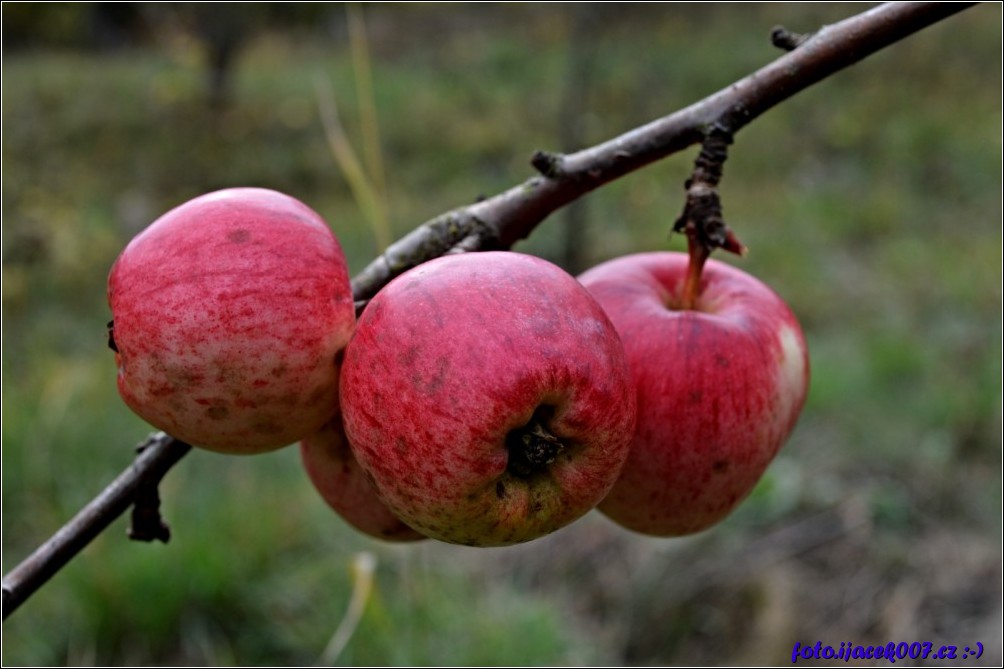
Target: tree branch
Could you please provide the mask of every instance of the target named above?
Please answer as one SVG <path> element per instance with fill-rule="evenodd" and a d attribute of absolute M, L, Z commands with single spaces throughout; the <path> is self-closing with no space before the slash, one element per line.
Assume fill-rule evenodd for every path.
<path fill-rule="evenodd" d="M 502 248 L 508 248 L 527 235 L 551 213 L 596 188 L 699 142 L 714 128 L 732 135 L 759 115 L 811 85 L 893 43 L 974 4 L 974 3 L 888 3 L 819 30 L 794 49 L 747 77 L 690 106 L 596 146 L 568 155 L 536 152 L 531 163 L 542 174 L 495 196 L 441 215 L 416 228 L 385 251 L 353 280 L 353 291 L 357 300 L 367 300 L 393 277 L 431 258 L 446 252 L 454 244 L 478 229 L 489 230 Z"/>
<path fill-rule="evenodd" d="M 152 435 L 137 447 L 139 453 L 134 462 L 70 521 L 3 578 L 2 615 L 4 620 L 42 585 L 141 497 L 156 493 L 156 486 L 169 469 L 191 449 L 189 445 L 161 432 Z M 139 540 L 165 539 L 162 530 L 150 529 L 162 526 L 158 513 L 154 519 L 146 512 L 150 508 L 137 504 L 138 513 L 134 514 L 130 536 Z"/>
<path fill-rule="evenodd" d="M 491 198 L 443 214 L 423 224 L 391 246 L 352 280 L 352 289 L 359 311 L 377 291 L 402 272 L 446 253 L 511 247 L 553 212 L 594 189 L 708 138 L 713 131 L 731 136 L 762 113 L 805 88 L 895 42 L 968 7 L 975 3 L 888 3 L 826 27 L 795 44 L 782 39 L 792 50 L 749 76 L 688 107 L 598 145 L 567 155 L 537 152 L 531 163 L 541 174 Z M 160 432 L 141 444 L 139 456 L 118 478 L 28 558 L 3 578 L 3 615 L 4 619 L 130 506 L 137 505 L 130 534 L 139 539 L 166 539 L 169 535 L 157 512 L 156 486 L 169 469 L 190 450 L 190 446 Z"/>

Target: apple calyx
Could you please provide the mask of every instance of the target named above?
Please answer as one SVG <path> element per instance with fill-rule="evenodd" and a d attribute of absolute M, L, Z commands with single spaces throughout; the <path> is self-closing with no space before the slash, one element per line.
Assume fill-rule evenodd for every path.
<path fill-rule="evenodd" d="M 546 426 L 539 409 L 527 424 L 510 432 L 506 440 L 509 453 L 508 469 L 514 475 L 520 478 L 528 478 L 537 472 L 545 470 L 566 447 Z"/>

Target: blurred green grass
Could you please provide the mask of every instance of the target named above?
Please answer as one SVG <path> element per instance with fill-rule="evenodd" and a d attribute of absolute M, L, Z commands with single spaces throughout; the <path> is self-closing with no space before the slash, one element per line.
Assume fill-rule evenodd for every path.
<path fill-rule="evenodd" d="M 795 434 L 752 497 L 723 526 L 694 538 L 670 541 L 633 536 L 596 516 L 529 546 L 483 552 L 440 545 L 386 546 L 361 537 L 332 515 L 310 488 L 293 448 L 248 460 L 193 452 L 168 476 L 160 492 L 175 535 L 167 546 L 130 543 L 119 520 L 4 624 L 3 664 L 290 664 L 316 661 L 344 613 L 351 589 L 349 564 L 359 550 L 379 557 L 376 594 L 340 662 L 350 664 L 780 663 L 785 642 L 826 637 L 863 643 L 890 630 L 954 642 L 999 629 L 1001 509 L 1001 7 L 987 4 L 955 16 L 807 90 L 754 122 L 736 138 L 722 184 L 726 218 L 752 251 L 735 263 L 773 285 L 801 318 L 809 340 L 813 374 L 810 400 Z M 260 30 L 239 54 L 229 107 L 216 114 L 206 105 L 204 71 L 190 36 L 166 31 L 151 45 L 110 52 L 32 49 L 5 54 L 3 62 L 3 570 L 8 571 L 119 473 L 149 429 L 118 400 L 105 339 L 107 270 L 130 237 L 168 208 L 210 189 L 234 185 L 268 186 L 298 196 L 325 216 L 342 241 L 354 273 L 375 255 L 372 237 L 328 151 L 316 111 L 315 76 L 329 77 L 350 135 L 359 128 L 347 41 L 336 8 L 311 31 Z M 573 38 L 589 42 L 581 143 L 592 144 L 710 94 L 777 56 L 766 37 L 774 23 L 805 31 L 861 10 L 861 5 L 641 6 L 604 13 L 579 34 L 571 10 L 556 6 L 467 7 L 367 6 L 377 106 L 389 184 L 387 205 L 396 235 L 441 212 L 524 180 L 533 149 L 559 149 Z M 589 263 L 628 252 L 684 246 L 668 236 L 694 155 L 685 151 L 587 197 L 588 227 L 577 232 Z M 565 233 L 558 213 L 517 248 L 561 261 Z M 798 523 L 820 514 L 841 519 L 843 531 L 817 546 Z M 914 611 L 903 623 L 900 599 Z"/>

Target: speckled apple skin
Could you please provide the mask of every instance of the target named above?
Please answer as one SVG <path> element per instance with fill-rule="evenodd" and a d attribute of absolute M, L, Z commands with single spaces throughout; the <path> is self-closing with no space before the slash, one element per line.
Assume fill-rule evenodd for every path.
<path fill-rule="evenodd" d="M 132 410 L 156 427 L 192 445 L 226 453 L 247 454 L 272 450 L 295 442 L 320 428 L 337 408 L 338 368 L 335 358 L 350 338 L 355 319 L 346 261 L 337 240 L 319 214 L 292 197 L 262 188 L 235 188 L 202 195 L 166 213 L 133 239 L 113 264 L 108 282 L 120 395 Z"/>
<path fill-rule="evenodd" d="M 384 500 L 395 513 L 416 530 L 441 541 L 478 546 L 500 546 L 527 541 L 559 529 L 588 512 L 608 493 L 623 465 L 634 426 L 635 398 L 621 343 L 604 312 L 572 276 L 540 258 L 509 252 L 486 252 L 443 257 L 414 268 L 387 285 L 367 307 L 345 355 L 340 391 L 346 431 L 360 464 L 371 474 Z M 550 407 L 546 427 L 566 445 L 554 462 L 527 477 L 518 476 L 510 467 L 506 435 L 527 424 L 540 407 Z"/>
<path fill-rule="evenodd" d="M 379 539 L 395 542 L 415 541 L 427 538 L 405 524 L 392 513 L 379 497 L 375 486 L 354 456 L 345 435 L 340 413 L 317 432 L 300 442 L 301 459 L 311 482 L 322 498 L 338 515 L 359 531 Z"/>
<path fill-rule="evenodd" d="M 750 274 L 711 259 L 703 270 L 699 300 L 694 310 L 678 309 L 688 261 L 684 253 L 657 252 L 626 256 L 599 265 L 578 277 L 606 310 L 622 338 L 638 394 L 638 430 L 619 481 L 598 508 L 611 519 L 632 530 L 658 536 L 677 536 L 698 532 L 719 522 L 746 498 L 790 434 L 805 401 L 809 382 L 809 361 L 805 339 L 795 316 L 776 293 Z"/>

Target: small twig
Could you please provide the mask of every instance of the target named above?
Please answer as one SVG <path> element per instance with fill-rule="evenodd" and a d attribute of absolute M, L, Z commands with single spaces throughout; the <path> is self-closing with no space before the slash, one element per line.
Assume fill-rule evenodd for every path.
<path fill-rule="evenodd" d="M 786 51 L 791 51 L 797 48 L 812 36 L 809 34 L 804 34 L 792 32 L 780 25 L 774 27 L 771 32 L 771 41 L 773 45 Z"/>
<path fill-rule="evenodd" d="M 159 481 L 165 472 L 144 474 L 134 497 L 131 518 L 131 524 L 128 530 L 128 536 L 131 540 L 150 542 L 157 540 L 167 544 L 170 538 L 170 527 L 162 518 L 160 512 L 160 498 L 158 488 Z M 137 452 L 141 453 L 151 446 L 147 441 L 137 447 Z"/>
<path fill-rule="evenodd" d="M 561 176 L 561 165 L 562 155 L 546 151 L 538 150 L 531 156 L 530 165 L 544 177 L 550 179 L 554 179 Z"/>

